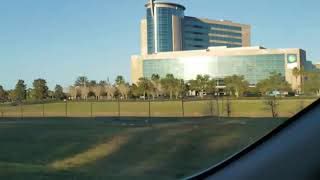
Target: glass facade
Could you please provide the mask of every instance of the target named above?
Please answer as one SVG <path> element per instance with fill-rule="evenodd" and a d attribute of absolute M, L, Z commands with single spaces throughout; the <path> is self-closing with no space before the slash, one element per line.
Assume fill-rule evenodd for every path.
<path fill-rule="evenodd" d="M 148 54 L 151 54 L 157 52 L 166 52 L 173 51 L 173 24 L 172 19 L 173 16 L 177 16 L 183 18 L 184 14 L 184 9 L 179 8 L 163 7 L 156 7 L 155 13 L 156 13 L 154 17 L 152 17 L 151 10 L 150 8 L 147 9 L 147 13 L 148 43 Z M 157 28 L 156 30 L 157 36 L 155 41 L 155 31 L 155 27 Z M 153 19 L 157 17 L 156 21 Z M 155 25 L 156 22 L 156 27 Z M 157 43 L 156 45 L 154 44 Z"/>
<path fill-rule="evenodd" d="M 151 10 L 149 7 L 147 10 L 147 38 L 148 50 L 148 54 L 154 53 L 155 52 L 155 48 L 154 46 L 155 42 L 154 37 L 154 21 L 152 15 Z"/>
<path fill-rule="evenodd" d="M 192 17 L 184 17 L 183 50 L 194 50 L 205 49 L 211 46 L 217 46 L 238 47 L 242 47 L 242 27 L 238 26 L 234 26 L 218 24 L 208 23 L 204 22 L 200 19 Z"/>
<path fill-rule="evenodd" d="M 162 52 L 173 51 L 173 47 L 172 32 L 172 18 L 173 12 L 174 10 L 170 8 L 157 8 L 157 32 L 157 40 L 158 52 Z"/>
<path fill-rule="evenodd" d="M 285 63 L 286 59 L 284 54 L 271 54 L 267 55 L 261 55 L 239 56 L 213 56 L 215 57 L 207 56 L 200 56 L 186 57 L 174 59 L 143 60 L 143 73 L 144 77 L 150 78 L 153 74 L 158 74 L 162 77 L 164 77 L 168 74 L 173 74 L 177 77 L 186 80 L 194 79 L 198 74 L 207 74 L 214 78 L 222 78 L 227 76 L 236 75 L 242 75 L 248 80 L 250 84 L 257 84 L 261 80 L 268 78 L 271 72 L 282 73 L 280 74 L 285 75 Z"/>

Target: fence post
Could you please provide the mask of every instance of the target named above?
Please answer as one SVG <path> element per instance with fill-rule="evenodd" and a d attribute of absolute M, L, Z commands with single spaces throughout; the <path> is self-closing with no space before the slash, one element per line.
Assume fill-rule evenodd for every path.
<path fill-rule="evenodd" d="M 1 109 L 1 119 L 5 118 L 4 117 L 4 106 L 0 105 Z"/>
<path fill-rule="evenodd" d="M 214 116 L 213 111 L 213 104 L 214 96 L 212 96 L 212 98 L 210 100 L 210 105 L 211 117 L 213 117 Z"/>
<path fill-rule="evenodd" d="M 222 96 L 221 101 L 221 105 L 222 103 L 221 108 L 221 114 L 223 117 L 224 113 L 224 96 Z"/>
<path fill-rule="evenodd" d="M 93 118 L 93 102 L 90 103 L 90 108 L 91 118 Z"/>
<path fill-rule="evenodd" d="M 45 116 L 45 103 L 43 101 L 42 106 L 42 115 L 44 119 Z"/>
<path fill-rule="evenodd" d="M 1 115 L 1 119 L 3 119 L 3 108 L 1 104 L 0 105 L 0 109 Z"/>
<path fill-rule="evenodd" d="M 149 114 L 149 121 L 151 118 L 151 102 L 150 97 L 148 102 Z"/>
<path fill-rule="evenodd" d="M 121 115 L 120 108 L 121 108 L 120 105 L 120 98 L 118 98 L 118 119 L 120 120 Z"/>
<path fill-rule="evenodd" d="M 185 117 L 184 102 L 184 98 L 182 96 L 181 104 L 182 102 L 182 117 Z"/>
<path fill-rule="evenodd" d="M 219 94 L 216 98 L 217 110 L 217 115 L 219 121 L 220 119 L 220 113 L 219 100 Z"/>
<path fill-rule="evenodd" d="M 20 109 L 21 119 L 23 119 L 23 106 L 21 101 L 20 105 Z"/>
<path fill-rule="evenodd" d="M 68 115 L 68 101 L 66 99 L 65 104 L 65 116 L 67 119 Z"/>

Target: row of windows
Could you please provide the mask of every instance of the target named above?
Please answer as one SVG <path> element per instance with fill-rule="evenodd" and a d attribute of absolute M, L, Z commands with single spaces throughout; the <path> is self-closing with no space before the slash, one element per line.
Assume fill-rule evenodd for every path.
<path fill-rule="evenodd" d="M 229 30 L 242 31 L 242 27 L 236 26 L 227 25 L 217 24 L 209 24 L 211 28 L 228 29 L 226 30 Z"/>
<path fill-rule="evenodd" d="M 241 45 L 238 45 L 226 43 L 218 43 L 214 42 L 216 43 L 210 43 L 209 42 L 210 46 L 223 46 L 232 47 L 230 48 L 235 47 L 241 47 Z"/>
<path fill-rule="evenodd" d="M 183 9 L 179 9 L 178 7 L 178 9 L 163 7 L 159 7 L 157 8 L 158 16 L 161 16 L 161 14 L 169 14 L 177 16 L 182 17 L 184 16 L 184 12 Z"/>
<path fill-rule="evenodd" d="M 214 34 L 225 35 L 238 37 L 242 37 L 242 34 L 240 33 L 231 32 L 218 30 L 210 30 L 210 33 Z"/>
<path fill-rule="evenodd" d="M 154 74 L 158 74 L 162 77 L 165 77 L 166 74 L 173 74 L 177 77 L 186 80 L 194 79 L 198 74 L 207 74 L 215 78 L 222 78 L 226 76 L 237 75 L 242 75 L 248 80 L 250 84 L 256 84 L 260 81 L 269 77 L 271 72 L 276 72 L 285 75 L 285 55 L 281 54 L 277 54 L 273 55 L 264 55 L 242 56 L 233 56 L 217 57 L 201 56 L 203 57 L 169 59 L 153 60 L 143 60 L 143 73 L 145 77 L 150 77 Z"/>
<path fill-rule="evenodd" d="M 226 41 L 229 42 L 242 43 L 242 39 L 233 38 L 225 37 L 214 36 L 210 36 L 210 40 Z"/>
<path fill-rule="evenodd" d="M 189 27 L 197 29 L 221 29 L 237 31 L 242 31 L 242 27 L 238 26 L 225 25 L 221 24 L 212 24 L 200 22 L 198 20 L 196 21 L 189 20 L 185 21 L 184 25 L 186 26 L 184 27 Z"/>

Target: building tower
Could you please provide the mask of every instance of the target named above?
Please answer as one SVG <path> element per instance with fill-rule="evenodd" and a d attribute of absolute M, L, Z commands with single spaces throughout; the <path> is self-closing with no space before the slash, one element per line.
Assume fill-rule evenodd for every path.
<path fill-rule="evenodd" d="M 145 51 L 147 51 L 147 54 L 151 54 L 160 52 L 179 51 L 183 50 L 182 30 L 183 26 L 183 22 L 185 7 L 181 5 L 173 3 L 162 2 L 158 1 L 150 0 L 150 2 L 144 6 L 148 9 L 147 10 L 146 22 L 142 22 L 142 26 L 148 26 L 145 28 L 147 32 L 142 32 L 143 36 L 142 39 L 146 44 Z"/>

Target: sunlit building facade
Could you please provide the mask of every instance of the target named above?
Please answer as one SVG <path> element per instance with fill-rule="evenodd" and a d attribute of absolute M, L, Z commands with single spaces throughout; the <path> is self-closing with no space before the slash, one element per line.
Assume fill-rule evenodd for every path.
<path fill-rule="evenodd" d="M 298 49 L 266 49 L 262 47 L 246 47 L 238 48 L 214 47 L 203 50 L 168 52 L 148 55 L 132 56 L 132 80 L 135 84 L 140 77 L 145 77 L 150 78 L 153 74 L 157 74 L 164 78 L 168 74 L 173 74 L 175 77 L 187 80 L 195 79 L 198 74 L 209 75 L 214 78 L 223 78 L 227 76 L 238 75 L 243 75 L 247 81 L 248 80 L 251 85 L 255 85 L 260 81 L 269 77 L 272 72 L 280 73 L 285 76 L 287 81 L 292 85 L 294 89 L 299 89 L 302 80 L 293 76 L 293 69 L 296 68 L 301 69 L 302 64 L 306 59 L 306 54 L 304 50 Z"/>
<path fill-rule="evenodd" d="M 227 76 L 238 75 L 242 75 L 250 84 L 254 86 L 260 81 L 267 78 L 274 72 L 282 74 L 295 90 L 301 89 L 301 77 L 293 77 L 293 69 L 297 68 L 300 69 L 306 62 L 306 54 L 304 50 L 298 49 L 268 49 L 261 47 L 250 47 L 250 26 L 231 22 L 232 21 L 217 21 L 185 16 L 184 12 L 186 8 L 179 4 L 160 2 L 156 1 L 146 4 L 147 13 L 146 18 L 141 21 L 141 54 L 132 56 L 131 60 L 132 82 L 137 83 L 140 77 L 144 77 L 151 78 L 152 74 L 157 74 L 164 78 L 168 74 L 173 74 L 175 77 L 187 80 L 195 79 L 197 75 L 210 75 L 212 78 L 221 79 Z"/>

